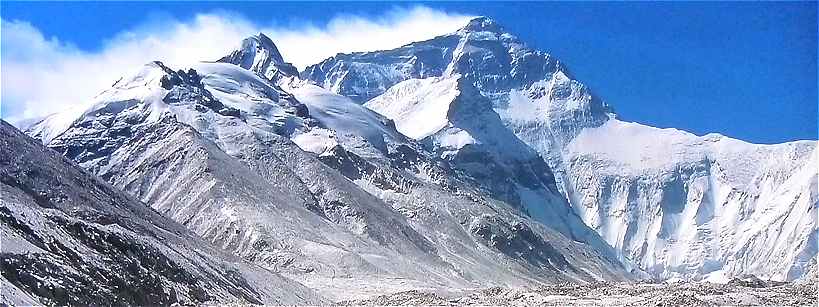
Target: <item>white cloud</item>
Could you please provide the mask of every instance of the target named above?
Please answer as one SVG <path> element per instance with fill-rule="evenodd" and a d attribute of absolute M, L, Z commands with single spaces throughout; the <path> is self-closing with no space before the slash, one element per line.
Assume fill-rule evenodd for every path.
<path fill-rule="evenodd" d="M 308 65 L 313 64 L 341 52 L 370 51 L 389 49 L 397 47 L 411 42 L 429 39 L 435 36 L 452 32 L 465 25 L 471 17 L 466 15 L 454 14 L 434 10 L 424 7 L 417 7 L 411 10 L 397 9 L 389 12 L 384 16 L 375 20 L 354 16 L 348 16 L 335 18 L 324 28 L 311 27 L 296 30 L 290 29 L 270 29 L 266 31 L 279 47 L 283 57 L 301 69 Z"/>
<path fill-rule="evenodd" d="M 47 38 L 37 29 L 25 21 L 2 21 L 0 76 L 2 117 L 13 123 L 30 118 L 43 116 L 73 107 L 83 106 L 97 93 L 110 86 L 115 80 L 153 60 L 160 60 L 171 66 L 181 66 L 203 60 L 215 60 L 237 47 L 242 38 L 261 32 L 268 34 L 276 43 L 285 59 L 301 68 L 342 52 L 383 50 L 453 31 L 465 24 L 469 16 L 444 12 L 422 7 L 393 9 L 377 19 L 351 15 L 338 15 L 325 25 L 317 26 L 313 25 L 278 27 L 261 25 L 234 14 L 223 12 L 197 15 L 192 21 L 162 20 L 124 31 L 112 38 L 107 38 L 100 51 L 86 52 L 56 38 Z"/>

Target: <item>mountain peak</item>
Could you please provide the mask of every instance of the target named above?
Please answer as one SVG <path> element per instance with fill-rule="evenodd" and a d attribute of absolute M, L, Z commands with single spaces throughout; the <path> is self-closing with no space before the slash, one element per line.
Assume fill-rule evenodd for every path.
<path fill-rule="evenodd" d="M 218 60 L 218 62 L 232 63 L 246 69 L 253 71 L 270 79 L 280 75 L 289 76 L 293 76 L 298 75 L 298 71 L 292 64 L 285 62 L 279 51 L 271 39 L 263 33 L 258 33 L 260 34 L 248 37 L 242 40 L 241 46 L 230 54 Z"/>
<path fill-rule="evenodd" d="M 251 36 L 243 40 L 241 49 L 250 51 L 254 50 L 262 50 L 266 51 L 269 55 L 271 60 L 277 63 L 284 63 L 284 60 L 276 46 L 270 38 L 261 32 L 257 35 Z"/>
<path fill-rule="evenodd" d="M 498 33 L 503 32 L 503 28 L 497 22 L 490 18 L 485 16 L 480 16 L 472 19 L 460 30 L 467 32 L 491 32 Z"/>

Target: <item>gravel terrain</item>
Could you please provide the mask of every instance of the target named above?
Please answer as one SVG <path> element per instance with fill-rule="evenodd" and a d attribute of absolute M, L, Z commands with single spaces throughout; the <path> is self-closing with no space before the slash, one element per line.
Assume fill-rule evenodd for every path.
<path fill-rule="evenodd" d="M 815 282 L 778 283 L 762 281 L 735 280 L 728 284 L 696 283 L 641 283 L 637 284 L 615 283 L 603 283 L 582 285 L 570 284 L 552 285 L 529 289 L 492 288 L 456 293 L 434 293 L 415 290 L 380 296 L 364 300 L 338 302 L 337 305 L 430 305 L 447 306 L 470 305 L 513 305 L 517 306 L 552 305 L 631 306 L 724 306 L 817 306 L 817 286 Z"/>

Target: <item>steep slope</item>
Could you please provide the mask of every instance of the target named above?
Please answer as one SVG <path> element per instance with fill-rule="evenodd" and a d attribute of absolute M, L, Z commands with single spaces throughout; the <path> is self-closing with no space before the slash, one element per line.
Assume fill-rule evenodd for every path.
<path fill-rule="evenodd" d="M 696 136 L 673 129 L 659 129 L 612 119 L 600 127 L 584 130 L 566 149 L 572 177 L 577 178 L 570 187 L 578 212 L 611 243 L 641 262 L 642 267 L 655 268 L 655 273 L 662 277 L 705 278 L 716 281 L 727 281 L 730 277 L 751 273 L 764 279 L 793 280 L 802 275 L 808 262 L 817 254 L 817 150 L 815 142 L 796 142 L 774 145 L 755 145 L 718 135 Z M 613 146 L 627 141 L 629 147 Z M 657 266 L 668 266 L 658 271 Z"/>
<path fill-rule="evenodd" d="M 509 195 L 489 191 L 489 187 L 478 184 L 468 170 L 459 169 L 449 160 L 439 160 L 436 153 L 428 153 L 395 132 L 393 124 L 379 121 L 363 120 L 370 128 L 391 131 L 384 134 L 390 145 L 386 152 L 362 140 L 343 136 L 334 138 L 332 150 L 316 151 L 322 161 L 336 169 L 370 193 L 384 200 L 396 210 L 408 217 L 414 228 L 435 243 L 441 256 L 471 278 L 486 276 L 490 280 L 503 281 L 517 285 L 525 285 L 530 278 L 551 281 L 596 279 L 602 277 L 620 280 L 627 276 L 614 257 L 605 248 L 592 252 L 588 242 L 574 242 L 567 244 L 565 234 L 559 232 L 569 227 L 578 230 L 577 236 L 582 238 L 591 233 L 579 231 L 587 228 L 583 224 L 567 225 L 565 219 L 556 217 L 567 212 L 547 211 L 552 216 L 553 223 L 543 224 L 535 221 L 508 205 L 519 203 L 502 198 Z M 298 84 L 287 90 L 310 107 L 311 113 L 328 113 L 327 102 L 331 102 L 329 110 L 343 109 L 345 114 L 354 113 L 353 119 L 378 118 L 375 114 L 367 115 L 359 105 L 340 96 L 318 91 L 314 85 Z M 509 280 L 507 274 L 495 271 L 493 261 L 503 262 L 504 271 L 519 272 L 535 272 L 536 277 L 526 274 L 519 275 L 518 280 Z M 523 266 L 498 256 L 498 251 L 507 257 L 521 261 Z M 498 180 L 507 185 L 509 179 L 497 173 Z M 491 162 L 493 158 L 482 157 L 484 162 Z M 606 245 L 598 239 L 595 244 Z M 559 277 L 566 273 L 569 278 Z M 311 145 L 304 148 L 315 148 Z"/>
<path fill-rule="evenodd" d="M 298 283 L 214 249 L 180 225 L 160 215 L 143 204 L 82 170 L 78 166 L 2 121 L 0 125 L 0 211 L 2 242 L 0 269 L 2 273 L 2 304 L 119 304 L 154 305 L 211 303 L 298 304 L 321 303 L 322 298 Z"/>
<path fill-rule="evenodd" d="M 674 132 L 618 121 L 610 107 L 574 78 L 561 63 L 549 55 L 529 48 L 489 18 L 481 17 L 473 20 L 457 32 L 391 50 L 337 55 L 308 68 L 300 75 L 332 91 L 349 97 L 394 120 L 398 130 L 418 140 L 433 139 L 436 131 L 453 131 L 447 126 L 459 116 L 450 108 L 461 96 L 462 81 L 474 87 L 480 93 L 470 98 L 494 112 L 508 132 L 544 159 L 553 172 L 557 189 L 567 197 L 574 211 L 616 249 L 622 261 L 631 260 L 656 277 L 722 280 L 746 273 L 758 274 L 772 279 L 793 279 L 801 275 L 807 259 L 816 254 L 816 142 L 799 142 L 775 145 L 755 145 L 716 135 L 700 137 L 682 132 Z M 467 133 L 457 131 L 446 134 L 444 148 L 479 142 Z M 472 115 L 474 125 L 489 125 L 492 121 L 483 116 Z"/>
<path fill-rule="evenodd" d="M 412 181 L 419 178 L 423 181 L 452 188 L 451 178 L 456 177 L 458 181 L 480 189 L 478 193 L 512 204 L 528 215 L 571 238 L 589 244 L 600 251 L 608 259 L 613 260 L 614 252 L 570 210 L 565 200 L 559 195 L 549 168 L 535 152 L 528 148 L 505 129 L 495 114 L 485 106 L 485 99 L 468 83 L 456 78 L 459 88 L 455 90 L 458 103 L 452 103 L 453 121 L 446 130 L 428 130 L 438 135 L 421 141 L 424 149 L 412 148 L 407 139 L 396 132 L 395 123 L 347 101 L 340 96 L 330 94 L 309 83 L 292 78 L 277 83 L 310 108 L 310 113 L 331 129 L 328 133 L 320 128 L 293 138 L 302 147 L 324 156 L 323 160 L 338 169 L 351 180 L 359 180 L 365 177 L 379 188 L 406 191 L 406 185 L 415 186 Z M 409 174 L 384 173 L 384 163 L 407 169 L 407 157 L 413 157 L 421 163 L 410 163 Z M 344 158 L 332 157 L 338 153 L 326 152 L 335 144 L 349 152 L 340 154 Z M 349 161 L 348 155 L 367 160 L 370 165 L 362 166 L 360 162 Z M 447 164 L 442 168 L 434 166 L 434 160 L 441 160 Z M 386 150 L 382 144 L 386 142 L 399 147 Z M 425 157 L 419 151 L 432 151 L 432 157 Z M 406 134 L 404 127 L 400 122 L 398 130 Z M 264 70 L 255 69 L 256 74 L 263 75 Z M 355 164 L 355 170 L 342 163 Z M 452 142 L 461 143 L 449 148 Z M 424 118 L 421 123 L 431 122 Z"/>
<path fill-rule="evenodd" d="M 218 60 L 218 62 L 233 63 L 243 68 L 253 71 L 259 72 L 259 75 L 267 79 L 274 80 L 280 78 L 299 75 L 296 67 L 289 63 L 285 62 L 283 58 L 271 39 L 263 34 L 259 34 L 242 40 L 240 47 L 228 55 Z"/>
<path fill-rule="evenodd" d="M 340 55 L 306 69 L 301 76 L 355 100 L 373 97 L 363 105 L 394 120 L 399 131 L 414 138 L 424 144 L 441 159 L 446 160 L 469 181 L 483 188 L 488 195 L 514 205 L 539 221 L 562 232 L 568 237 L 591 244 L 607 254 L 609 247 L 575 215 L 558 188 L 562 186 L 561 176 L 556 177 L 539 153 L 516 137 L 505 124 L 509 121 L 500 110 L 500 100 L 509 95 L 501 89 L 523 84 L 540 76 L 565 76 L 561 66 L 548 56 L 525 48 L 517 38 L 501 31 L 500 27 L 487 18 L 479 18 L 472 21 L 458 32 L 388 51 Z M 572 103 L 583 109 L 559 119 L 561 124 L 573 125 L 583 117 L 587 110 L 601 110 L 601 116 L 607 118 L 605 105 L 597 99 L 579 102 Z M 589 97 L 583 87 L 567 85 L 561 94 L 569 97 Z M 437 73 L 439 77 L 422 78 Z M 562 131 L 575 129 L 561 126 Z M 531 115 L 526 111 L 518 111 L 523 115 Z"/>
<path fill-rule="evenodd" d="M 554 173 L 558 188 L 562 191 L 564 179 L 561 150 L 582 128 L 597 126 L 608 120 L 611 109 L 605 102 L 590 93 L 587 87 L 573 78 L 561 62 L 548 54 L 529 48 L 515 36 L 504 31 L 502 27 L 489 18 L 481 17 L 472 20 L 463 28 L 454 33 L 411 44 L 392 50 L 338 55 L 306 68 L 301 76 L 337 93 L 363 103 L 371 99 L 386 100 L 391 98 L 375 98 L 380 95 L 394 95 L 386 90 L 405 92 L 397 94 L 407 97 L 422 97 L 430 92 L 423 86 L 406 86 L 413 83 L 431 83 L 428 78 L 451 78 L 456 74 L 479 90 L 491 103 L 494 110 L 510 130 L 545 159 Z M 394 85 L 406 80 L 403 90 L 391 89 Z"/>
<path fill-rule="evenodd" d="M 561 281 L 621 280 L 631 277 L 613 257 L 526 217 L 506 203 L 490 198 L 412 140 L 399 133 L 391 121 L 350 100 L 291 77 L 267 78 L 264 65 L 239 66 L 245 61 L 226 63 L 204 63 L 176 72 L 157 62 L 146 65 L 138 74 L 124 78 L 96 98 L 98 102 L 64 130 L 50 126 L 48 118 L 28 131 L 55 149 L 213 243 L 245 259 L 294 278 L 334 299 L 348 299 L 414 288 L 457 288 L 497 285 L 523 285 Z M 258 54 L 275 54 L 271 49 Z M 47 130 L 49 137 L 37 134 Z"/>
<path fill-rule="evenodd" d="M 505 201 L 518 207 L 541 222 L 559 230 L 572 237 L 585 237 L 587 228 L 574 216 L 568 205 L 558 192 L 550 169 L 537 153 L 522 142 L 504 126 L 500 118 L 491 108 L 491 102 L 460 76 L 456 75 L 449 78 L 412 79 L 396 84 L 384 94 L 366 103 L 365 106 L 395 120 L 397 129 L 414 137 L 427 145 L 433 153 L 450 163 L 454 169 L 479 186 L 483 187 L 491 197 Z"/>
<path fill-rule="evenodd" d="M 301 112 L 297 102 L 282 97 L 259 78 L 232 64 L 205 64 L 200 68 L 209 74 L 204 79 L 194 70 L 174 72 L 160 63 L 151 63 L 133 77 L 124 79 L 100 97 L 100 102 L 48 145 L 117 186 L 146 202 L 158 211 L 176 220 L 206 239 L 242 257 L 269 268 L 293 274 L 309 274 L 317 277 L 387 275 L 414 277 L 441 275 L 426 270 L 448 271 L 448 267 L 428 252 L 430 243 L 408 226 L 403 216 L 385 208 L 379 200 L 361 190 L 314 158 L 306 156 L 296 145 L 275 133 L 292 133 L 309 125 L 297 117 L 282 115 Z M 234 106 L 225 105 L 207 89 L 205 83 L 220 86 L 234 85 L 247 90 L 243 93 L 270 96 L 262 103 L 254 104 L 225 99 Z M 216 74 L 226 72 L 233 76 L 228 82 L 212 81 Z M 413 261 L 428 265 L 412 266 Z M 223 97 L 236 92 L 223 92 Z"/>

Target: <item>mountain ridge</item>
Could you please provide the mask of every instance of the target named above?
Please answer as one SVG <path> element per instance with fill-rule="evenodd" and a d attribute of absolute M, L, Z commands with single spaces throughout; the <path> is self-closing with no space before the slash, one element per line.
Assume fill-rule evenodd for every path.
<path fill-rule="evenodd" d="M 565 229 L 557 230 L 539 223 L 504 202 L 484 196 L 484 186 L 424 150 L 422 145 L 397 132 L 392 121 L 343 97 L 289 76 L 269 78 L 263 65 L 243 69 L 241 57 L 234 57 L 231 63 L 203 63 L 175 71 L 160 63 L 151 63 L 134 76 L 123 78 L 88 111 L 47 144 L 218 246 L 256 264 L 297 279 L 331 299 L 348 299 L 417 287 L 457 288 L 496 285 L 523 285 L 557 281 L 626 280 L 632 276 L 613 256 L 613 252 L 581 242 L 595 236 L 591 230 L 583 230 L 584 237 L 567 238 Z M 57 131 L 36 126 L 28 130 L 37 137 L 40 131 Z M 575 216 L 574 227 L 584 227 Z"/>
<path fill-rule="evenodd" d="M 318 303 L 325 300 L 300 284 L 258 267 L 239 261 L 236 257 L 212 248 L 183 227 L 163 217 L 145 205 L 80 169 L 76 164 L 21 133 L 4 121 L 0 121 L 0 174 L 2 178 L 0 206 L 2 213 L 3 252 L 0 256 L 3 284 L 3 301 L 18 304 L 95 304 L 106 302 L 113 304 L 154 304 L 222 302 L 267 303 Z M 259 282 L 265 282 L 280 289 L 267 288 Z M 99 284 L 100 278 L 106 278 L 106 283 Z"/>

